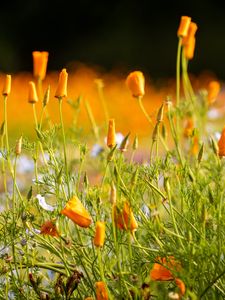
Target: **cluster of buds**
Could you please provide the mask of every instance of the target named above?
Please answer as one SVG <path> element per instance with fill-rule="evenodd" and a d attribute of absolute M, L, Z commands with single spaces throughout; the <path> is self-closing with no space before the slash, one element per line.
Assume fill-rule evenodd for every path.
<path fill-rule="evenodd" d="M 190 17 L 186 16 L 182 16 L 181 19 L 179 27 L 177 33 L 178 37 L 182 39 L 182 44 L 184 48 L 184 54 L 187 59 L 190 60 L 193 58 L 194 54 L 196 40 L 195 37 L 196 32 L 198 28 L 196 23 L 192 22 Z"/>

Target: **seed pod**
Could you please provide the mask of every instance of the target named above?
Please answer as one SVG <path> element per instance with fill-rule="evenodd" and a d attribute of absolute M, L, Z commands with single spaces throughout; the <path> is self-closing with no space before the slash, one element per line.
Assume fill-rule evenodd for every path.
<path fill-rule="evenodd" d="M 139 172 L 139 168 L 137 168 L 134 173 L 132 177 L 131 182 L 132 187 L 134 187 L 136 185 L 138 178 Z"/>
<path fill-rule="evenodd" d="M 50 96 L 50 85 L 49 85 L 45 93 L 43 101 L 43 107 L 44 107 L 48 104 Z"/>
<path fill-rule="evenodd" d="M 107 161 L 110 162 L 113 160 L 115 151 L 116 151 L 117 145 L 115 145 L 114 148 L 112 148 L 107 157 Z"/>
<path fill-rule="evenodd" d="M 214 139 L 214 138 L 211 137 L 211 144 L 213 151 L 216 156 L 218 155 L 219 151 L 218 145 Z"/>
<path fill-rule="evenodd" d="M 128 139 L 130 135 L 130 133 L 128 133 L 124 138 L 121 144 L 119 149 L 120 149 L 121 152 L 123 152 L 127 151 L 128 141 L 129 143 Z"/>
<path fill-rule="evenodd" d="M 115 193 L 117 193 L 116 188 L 114 184 L 115 183 L 112 183 L 110 191 L 110 203 L 113 205 L 117 204 L 116 203 L 117 194 Z"/>
<path fill-rule="evenodd" d="M 201 146 L 200 150 L 198 154 L 198 162 L 200 163 L 202 159 L 204 151 L 204 142 Z"/>
<path fill-rule="evenodd" d="M 164 104 L 163 102 L 158 112 L 157 117 L 157 121 L 158 123 L 162 122 L 163 118 L 164 108 Z"/>
<path fill-rule="evenodd" d="M 157 139 L 158 133 L 158 129 L 159 123 L 157 123 L 154 128 L 152 135 L 152 140 L 154 143 Z"/>
<path fill-rule="evenodd" d="M 138 146 L 138 138 L 136 134 L 133 142 L 133 146 L 132 147 L 134 151 L 137 150 Z"/>
<path fill-rule="evenodd" d="M 15 151 L 16 156 L 20 155 L 21 154 L 22 146 L 22 135 L 17 142 L 16 144 Z"/>

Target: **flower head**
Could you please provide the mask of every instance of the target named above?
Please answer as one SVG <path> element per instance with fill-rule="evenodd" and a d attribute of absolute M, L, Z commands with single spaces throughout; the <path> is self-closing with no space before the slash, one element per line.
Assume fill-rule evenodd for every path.
<path fill-rule="evenodd" d="M 40 78 L 38 79 L 44 80 L 46 76 L 46 74 L 48 59 L 49 53 L 45 51 L 42 52 L 38 51 L 34 51 L 32 52 L 33 60 L 33 76 L 36 78 Z"/>
<path fill-rule="evenodd" d="M 145 93 L 145 79 L 143 73 L 140 71 L 134 71 L 129 74 L 126 80 L 126 84 L 129 89 L 134 97 L 143 97 Z"/>
<path fill-rule="evenodd" d="M 65 68 L 60 72 L 58 83 L 58 85 L 55 93 L 55 97 L 58 98 L 62 98 L 67 96 L 67 88 L 68 74 Z"/>
<path fill-rule="evenodd" d="M 92 221 L 91 217 L 88 212 L 80 201 L 77 196 L 73 196 L 67 203 L 65 207 L 61 212 L 61 214 L 63 214 L 69 218 L 75 223 L 80 226 L 85 228 L 90 226 L 88 225 L 90 225 Z"/>
<path fill-rule="evenodd" d="M 159 257 L 157 257 L 156 261 L 158 262 L 154 263 L 152 270 L 150 272 L 150 276 L 151 280 L 156 281 L 166 281 L 173 280 L 174 278 L 172 271 L 180 268 L 180 264 L 176 262 L 173 256 L 169 256 L 168 258 L 164 257 L 163 258 Z"/>
<path fill-rule="evenodd" d="M 54 207 L 46 203 L 45 198 L 46 197 L 44 197 L 39 194 L 35 196 L 37 197 L 36 198 L 39 202 L 39 204 L 44 210 L 49 211 L 54 211 L 55 209 Z"/>
<path fill-rule="evenodd" d="M 184 51 L 185 57 L 189 60 L 193 59 L 194 55 L 195 47 L 196 40 L 195 37 L 191 37 L 185 45 L 184 47 Z"/>

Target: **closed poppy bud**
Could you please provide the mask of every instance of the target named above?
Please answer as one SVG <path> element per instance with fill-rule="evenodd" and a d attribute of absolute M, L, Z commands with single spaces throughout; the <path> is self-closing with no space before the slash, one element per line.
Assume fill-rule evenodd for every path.
<path fill-rule="evenodd" d="M 175 280 L 176 285 L 177 285 L 180 291 L 181 296 L 183 296 L 185 294 L 186 288 L 184 283 L 181 279 L 177 278 Z"/>
<path fill-rule="evenodd" d="M 11 75 L 6 75 L 5 81 L 2 93 L 2 95 L 7 96 L 10 94 L 11 90 Z"/>
<path fill-rule="evenodd" d="M 78 198 L 79 197 L 74 196 L 68 201 L 65 207 L 60 213 L 63 214 L 69 218 L 75 223 L 80 226 L 86 228 L 90 225 L 92 221 L 91 217 L 81 202 Z"/>
<path fill-rule="evenodd" d="M 35 85 L 36 84 L 32 81 L 29 82 L 28 98 L 28 102 L 32 104 L 34 104 L 38 102 L 38 98 L 36 89 Z"/>
<path fill-rule="evenodd" d="M 116 140 L 115 125 L 115 121 L 114 119 L 110 119 L 109 121 L 108 128 L 107 142 L 107 146 L 110 148 L 113 148 L 116 144 Z"/>
<path fill-rule="evenodd" d="M 45 51 L 42 52 L 38 51 L 34 51 L 32 52 L 33 60 L 33 76 L 42 80 L 46 77 L 46 72 L 47 68 L 48 58 L 49 53 Z"/>
<path fill-rule="evenodd" d="M 104 245 L 105 235 L 105 223 L 100 221 L 97 221 L 96 224 L 96 229 L 94 239 L 94 245 L 97 247 L 102 247 Z"/>
<path fill-rule="evenodd" d="M 225 126 L 222 131 L 221 136 L 218 142 L 218 153 L 220 157 L 221 157 L 225 156 Z"/>
<path fill-rule="evenodd" d="M 126 80 L 127 87 L 128 87 L 131 92 L 134 98 L 135 97 L 143 97 L 145 93 L 145 79 L 143 73 L 140 71 L 134 71 L 129 74 Z"/>
<path fill-rule="evenodd" d="M 177 33 L 178 37 L 182 37 L 182 38 L 187 36 L 190 23 L 191 23 L 191 18 L 187 16 L 182 16 L 180 22 L 179 27 Z"/>
<path fill-rule="evenodd" d="M 98 282 L 97 281 L 95 285 L 96 287 L 96 299 L 99 300 L 108 300 L 108 294 L 106 286 L 106 284 L 102 281 Z"/>
<path fill-rule="evenodd" d="M 217 81 L 211 81 L 208 86 L 208 103 L 209 105 L 215 102 L 216 99 L 220 91 L 220 83 Z"/>
<path fill-rule="evenodd" d="M 193 37 L 189 39 L 188 40 L 187 44 L 185 44 L 184 51 L 185 57 L 189 60 L 193 59 L 194 55 L 195 47 L 196 40 L 195 37 Z"/>
<path fill-rule="evenodd" d="M 58 83 L 58 84 L 55 95 L 56 98 L 60 98 L 68 96 L 67 95 L 67 88 L 68 74 L 65 68 L 60 72 Z"/>
<path fill-rule="evenodd" d="M 128 230 L 133 231 L 137 229 L 138 228 L 138 224 L 135 218 L 128 202 L 125 202 L 123 208 L 122 212 L 119 212 L 117 207 L 115 205 L 114 208 L 114 219 L 116 223 L 117 227 L 123 230 Z"/>
<path fill-rule="evenodd" d="M 195 37 L 196 32 L 198 28 L 197 24 L 193 22 L 191 22 L 188 29 L 188 33 L 186 37 L 184 39 L 183 37 L 182 44 L 185 45 L 186 45 L 191 38 Z"/>

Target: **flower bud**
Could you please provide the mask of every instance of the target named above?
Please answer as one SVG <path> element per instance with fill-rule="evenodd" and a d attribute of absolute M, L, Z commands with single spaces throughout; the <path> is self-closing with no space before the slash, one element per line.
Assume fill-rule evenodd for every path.
<path fill-rule="evenodd" d="M 58 85 L 55 93 L 55 97 L 59 99 L 60 98 L 66 97 L 67 95 L 67 88 L 68 74 L 65 68 L 60 72 L 58 83 Z"/>
<path fill-rule="evenodd" d="M 109 121 L 108 128 L 107 142 L 107 146 L 110 148 L 113 148 L 116 144 L 116 140 L 115 125 L 115 121 L 114 119 L 110 119 Z"/>
<path fill-rule="evenodd" d="M 43 80 L 45 79 L 46 75 L 47 66 L 49 53 L 45 51 L 39 52 L 41 51 L 34 51 L 32 52 L 33 60 L 33 76 L 36 78 Z"/>
<path fill-rule="evenodd" d="M 108 300 L 108 294 L 105 282 L 101 281 L 100 282 L 96 282 L 95 287 L 96 285 L 96 299 L 99 300 Z"/>
<path fill-rule="evenodd" d="M 11 90 L 11 75 L 6 75 L 5 81 L 2 93 L 2 95 L 7 96 L 10 94 Z"/>
<path fill-rule="evenodd" d="M 134 71 L 129 74 L 126 80 L 127 87 L 128 87 L 131 92 L 134 98 L 135 97 L 143 97 L 145 93 L 145 79 L 143 73 L 140 71 Z"/>
<path fill-rule="evenodd" d="M 94 245 L 97 247 L 102 247 L 104 245 L 105 237 L 105 223 L 100 221 L 97 221 L 96 224 L 96 229 L 94 239 Z"/>
<path fill-rule="evenodd" d="M 36 89 L 35 85 L 36 84 L 32 81 L 29 82 L 28 98 L 28 102 L 32 104 L 34 104 L 38 102 L 38 98 Z"/>
<path fill-rule="evenodd" d="M 191 23 L 191 18 L 187 16 L 182 16 L 180 22 L 179 27 L 177 33 L 178 37 L 182 37 L 182 38 L 187 36 L 190 23 Z"/>
<path fill-rule="evenodd" d="M 17 142 L 16 144 L 15 151 L 16 156 L 20 155 L 21 154 L 22 144 L 22 135 Z"/>

